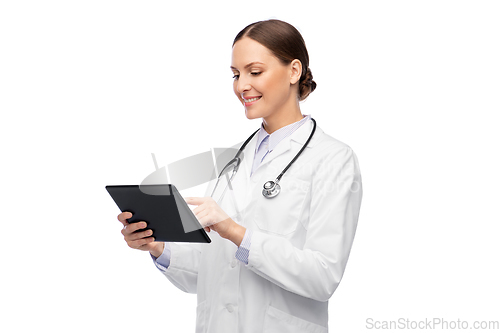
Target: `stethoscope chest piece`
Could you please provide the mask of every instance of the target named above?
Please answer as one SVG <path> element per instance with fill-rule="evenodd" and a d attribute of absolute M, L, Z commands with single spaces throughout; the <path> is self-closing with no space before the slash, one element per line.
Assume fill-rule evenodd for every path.
<path fill-rule="evenodd" d="M 279 185 L 278 181 L 268 181 L 264 184 L 262 192 L 263 196 L 269 199 L 275 197 L 280 193 L 281 189 L 280 185 Z"/>

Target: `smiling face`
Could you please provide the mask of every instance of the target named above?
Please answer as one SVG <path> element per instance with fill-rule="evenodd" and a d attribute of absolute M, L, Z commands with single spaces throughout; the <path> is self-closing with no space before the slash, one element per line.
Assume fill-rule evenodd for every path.
<path fill-rule="evenodd" d="M 244 37 L 235 43 L 233 47 L 231 68 L 234 75 L 234 79 L 233 88 L 236 95 L 244 106 L 246 115 L 248 119 L 262 118 L 270 120 L 277 117 L 285 118 L 299 110 L 298 103 L 298 82 L 300 78 L 301 70 L 301 63 L 297 60 L 292 61 L 289 65 L 285 65 L 277 58 L 273 55 L 269 49 L 254 40 L 247 37 Z"/>

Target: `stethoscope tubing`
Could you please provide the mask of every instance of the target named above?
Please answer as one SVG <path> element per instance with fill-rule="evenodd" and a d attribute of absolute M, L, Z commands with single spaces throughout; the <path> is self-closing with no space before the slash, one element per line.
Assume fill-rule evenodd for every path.
<path fill-rule="evenodd" d="M 269 181 L 264 184 L 263 195 L 267 198 L 272 198 L 278 195 L 280 192 L 281 186 L 280 188 L 279 182 L 284 174 L 297 159 L 302 153 L 309 143 L 313 136 L 315 132 L 316 128 L 316 122 L 312 117 L 311 119 L 313 122 L 313 129 L 310 134 L 308 139 L 305 143 L 301 149 L 283 170 L 277 178 L 273 181 Z M 219 174 L 217 181 L 213 190 L 211 196 L 214 194 L 219 182 L 220 178 L 223 173 L 231 164 L 236 163 L 235 167 L 231 176 L 228 180 L 228 186 L 237 171 L 238 171 L 241 160 L 240 156 L 245 147 L 260 129 L 259 129 L 252 133 L 247 139 L 239 149 L 234 158 L 228 163 L 226 165 Z M 221 196 L 221 200 L 227 189 L 227 185 Z M 226 177 L 228 176 L 226 173 Z"/>

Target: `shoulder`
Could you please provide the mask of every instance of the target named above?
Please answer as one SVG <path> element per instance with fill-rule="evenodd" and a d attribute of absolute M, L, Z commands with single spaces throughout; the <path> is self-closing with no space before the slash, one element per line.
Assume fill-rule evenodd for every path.
<path fill-rule="evenodd" d="M 314 166 L 312 176 L 313 182 L 320 183 L 325 182 L 335 183 L 337 186 L 355 183 L 357 186 L 361 186 L 361 173 L 358 159 L 353 149 L 347 144 L 320 130 L 321 135 L 318 135 L 318 142 L 313 146 L 314 154 L 310 161 Z"/>
<path fill-rule="evenodd" d="M 323 131 L 318 125 L 317 127 L 318 135 L 314 144 L 313 148 L 316 154 L 326 159 L 335 158 L 342 158 L 355 157 L 355 154 L 352 148 L 347 144 L 341 140 L 337 139 Z"/>

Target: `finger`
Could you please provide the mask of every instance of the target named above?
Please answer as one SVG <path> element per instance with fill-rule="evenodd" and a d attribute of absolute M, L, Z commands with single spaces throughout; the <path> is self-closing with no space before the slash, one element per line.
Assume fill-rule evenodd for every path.
<path fill-rule="evenodd" d="M 211 213 L 210 212 L 209 210 L 204 210 L 197 212 L 195 215 L 196 219 L 204 226 L 202 222 L 201 222 L 205 217 L 205 221 L 207 220 L 206 217 L 207 216 Z"/>
<path fill-rule="evenodd" d="M 151 237 L 147 238 L 143 238 L 135 241 L 129 242 L 128 243 L 129 247 L 136 249 L 140 249 L 139 248 L 151 243 L 154 242 L 154 237 Z"/>
<path fill-rule="evenodd" d="M 200 223 L 203 227 L 207 227 L 212 225 L 215 224 L 213 220 L 209 214 L 206 215 L 198 219 Z"/>
<path fill-rule="evenodd" d="M 147 240 L 149 241 L 145 244 L 138 247 L 139 250 L 146 251 L 150 251 L 152 248 L 153 242 L 155 242 L 154 238 L 151 238 L 151 241 Z"/>
<path fill-rule="evenodd" d="M 129 222 L 125 220 L 130 218 L 134 215 L 132 213 L 128 212 L 123 212 L 118 215 L 118 219 L 122 224 L 127 225 L 128 223 Z"/>
<path fill-rule="evenodd" d="M 127 224 L 126 224 L 122 230 L 122 234 L 125 236 L 133 233 L 140 229 L 143 229 L 147 227 L 147 223 L 143 221 L 140 222 Z"/>
<path fill-rule="evenodd" d="M 184 200 L 190 205 L 199 205 L 203 204 L 206 200 L 206 198 L 200 197 L 188 197 Z"/>
<path fill-rule="evenodd" d="M 195 215 L 199 215 L 198 214 L 203 212 L 206 208 L 206 205 L 203 204 L 196 207 L 196 208 L 192 210 Z"/>
<path fill-rule="evenodd" d="M 146 231 L 137 232 L 125 235 L 125 237 L 124 237 L 127 242 L 131 242 L 135 241 L 152 236 L 153 233 L 152 230 L 144 230 Z"/>
<path fill-rule="evenodd" d="M 206 232 L 210 232 L 210 228 L 208 227 L 206 227 L 204 228 Z"/>

